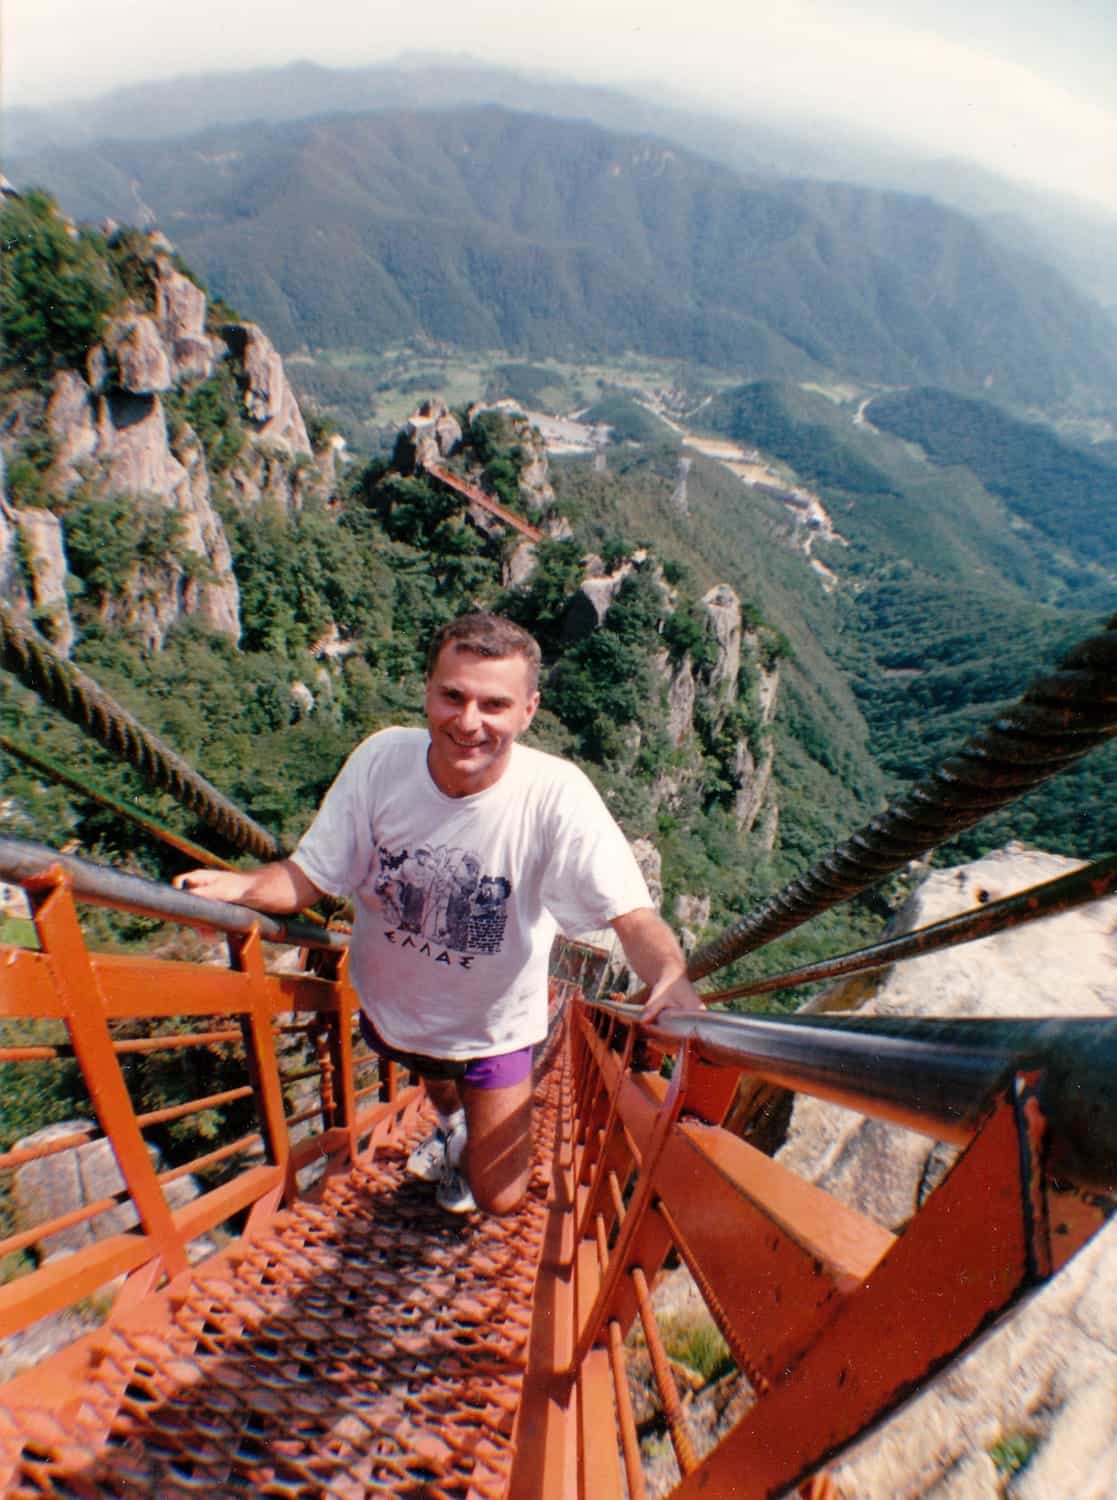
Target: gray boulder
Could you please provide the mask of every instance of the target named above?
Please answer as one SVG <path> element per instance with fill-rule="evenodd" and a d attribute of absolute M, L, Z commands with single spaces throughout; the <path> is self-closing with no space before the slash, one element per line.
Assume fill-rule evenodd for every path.
<path fill-rule="evenodd" d="M 125 1185 L 110 1142 L 100 1137 L 18 1167 L 14 1172 L 13 1199 L 17 1229 L 27 1230 L 62 1215 L 121 1193 Z M 76 1251 L 109 1235 L 127 1231 L 139 1223 L 137 1211 L 128 1199 L 115 1207 L 71 1227 L 43 1237 L 35 1247 L 42 1259 Z M 49 1144 L 74 1135 L 94 1135 L 97 1127 L 87 1120 L 75 1119 L 46 1127 L 16 1142 L 16 1150 Z M 196 1181 L 188 1175 L 169 1183 L 165 1196 L 173 1210 L 200 1195 Z M 147 1147 L 153 1164 L 158 1170 L 160 1159 L 156 1147 Z"/>
<path fill-rule="evenodd" d="M 138 315 L 133 318 L 120 318 L 112 320 L 106 333 L 105 345 L 110 357 L 115 361 L 117 383 L 123 391 L 139 396 L 150 396 L 170 389 L 174 382 L 171 360 L 154 319 L 146 315 Z"/>

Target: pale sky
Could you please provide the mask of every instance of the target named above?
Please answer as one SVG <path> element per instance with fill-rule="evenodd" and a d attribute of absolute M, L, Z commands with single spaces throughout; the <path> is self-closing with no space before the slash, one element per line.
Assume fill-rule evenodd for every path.
<path fill-rule="evenodd" d="M 645 0 L 426 0 L 418 6 L 375 0 L 125 0 L 2 0 L 5 103 L 32 106 L 91 96 L 118 84 L 216 69 L 277 65 L 302 57 L 338 67 L 383 62 L 408 49 L 466 53 L 483 61 L 544 69 L 596 83 L 637 86 L 724 112 L 740 109 L 838 119 L 938 153 L 963 155 L 1014 178 L 1057 189 L 1117 209 L 1117 0 L 825 0 L 693 0 L 669 5 Z"/>

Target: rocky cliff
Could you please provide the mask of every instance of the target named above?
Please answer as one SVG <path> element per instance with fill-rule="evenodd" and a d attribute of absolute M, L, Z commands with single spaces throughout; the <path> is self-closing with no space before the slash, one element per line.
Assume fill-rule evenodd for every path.
<path fill-rule="evenodd" d="M 3 495 L 0 534 L 0 596 L 36 625 L 66 655 L 75 637 L 72 597 L 82 588 L 75 575 L 73 538 L 98 522 L 115 530 L 115 575 L 107 577 L 107 557 L 95 558 L 97 585 L 85 579 L 86 598 L 104 625 L 134 633 L 148 649 L 157 649 L 176 620 L 194 616 L 236 641 L 240 635 L 239 592 L 220 506 L 300 508 L 308 494 L 327 494 L 331 453 L 318 463 L 280 357 L 264 333 L 253 324 L 215 318 L 204 291 L 177 267 L 169 244 L 161 235 L 115 230 L 106 240 L 104 276 L 115 276 L 115 296 L 101 321 L 98 338 L 45 372 L 10 370 L 0 402 L 0 439 L 9 461 L 9 483 Z"/>
<path fill-rule="evenodd" d="M 731 585 L 720 583 L 690 600 L 668 581 L 663 561 L 646 547 L 636 547 L 621 556 L 582 552 L 557 619 L 557 655 L 593 656 L 593 637 L 610 633 L 621 615 L 620 635 L 642 638 L 642 656 L 647 669 L 642 700 L 622 733 L 611 740 L 610 757 L 615 766 L 660 765 L 651 775 L 648 795 L 652 813 L 702 801 L 713 761 L 719 781 L 727 786 L 738 833 L 747 837 L 758 824 L 761 847 L 772 849 L 780 815 L 773 788 L 774 745 L 771 728 L 779 696 L 779 668 L 765 656 L 759 631 L 745 626 L 741 600 Z M 423 402 L 398 432 L 391 467 L 405 478 L 421 478 L 426 469 L 448 466 L 473 486 L 486 488 L 507 505 L 515 506 L 551 541 L 570 540 L 573 528 L 556 509 L 545 444 L 513 403 L 471 407 L 460 422 L 439 399 Z M 539 559 L 538 543 L 518 540 L 501 518 L 471 504 L 461 514 L 489 543 L 502 546 L 502 579 L 513 595 L 530 595 Z M 637 625 L 628 618 L 634 596 L 639 598 Z M 583 693 L 593 692 L 593 680 L 582 682 Z"/>

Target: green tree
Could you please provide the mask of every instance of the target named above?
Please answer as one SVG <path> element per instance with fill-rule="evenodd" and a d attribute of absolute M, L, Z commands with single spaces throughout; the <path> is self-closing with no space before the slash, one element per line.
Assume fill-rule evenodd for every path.
<path fill-rule="evenodd" d="M 104 254 L 103 240 L 87 231 L 70 232 L 48 194 L 35 189 L 22 198 L 8 200 L 0 214 L 0 357 L 6 368 L 43 384 L 57 368 L 81 366 L 90 347 L 100 339 L 106 315 L 122 291 Z"/>
<path fill-rule="evenodd" d="M 536 567 L 525 585 L 504 593 L 496 607 L 536 636 L 546 657 L 556 655 L 560 648 L 562 622 L 571 596 L 583 580 L 585 569 L 581 547 L 572 539 L 556 540 L 545 538 L 536 545 Z"/>

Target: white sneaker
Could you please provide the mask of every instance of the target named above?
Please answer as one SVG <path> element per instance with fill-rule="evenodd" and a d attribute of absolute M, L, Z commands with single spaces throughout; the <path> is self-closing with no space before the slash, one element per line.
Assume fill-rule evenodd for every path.
<path fill-rule="evenodd" d="M 445 1211 L 455 1214 L 463 1214 L 475 1211 L 477 1206 L 465 1175 L 460 1169 L 447 1163 L 441 1175 L 435 1195 L 437 1204 Z"/>
<path fill-rule="evenodd" d="M 414 1148 L 407 1160 L 405 1169 L 409 1175 L 427 1182 L 438 1182 L 442 1177 L 448 1161 L 451 1166 L 456 1166 L 465 1150 L 466 1130 L 464 1122 L 447 1135 L 440 1125 Z"/>

